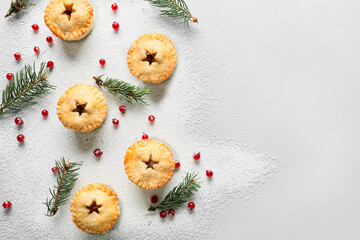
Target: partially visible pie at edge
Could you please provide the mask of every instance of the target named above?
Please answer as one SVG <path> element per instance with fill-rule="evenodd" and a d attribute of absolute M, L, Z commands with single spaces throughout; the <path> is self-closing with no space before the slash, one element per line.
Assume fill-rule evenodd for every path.
<path fill-rule="evenodd" d="M 72 41 L 79 40 L 83 38 L 92 30 L 94 22 L 93 13 L 93 8 L 90 3 L 86 0 L 50 0 L 45 10 L 44 20 L 46 25 L 53 33 L 53 34 L 62 39 Z"/>

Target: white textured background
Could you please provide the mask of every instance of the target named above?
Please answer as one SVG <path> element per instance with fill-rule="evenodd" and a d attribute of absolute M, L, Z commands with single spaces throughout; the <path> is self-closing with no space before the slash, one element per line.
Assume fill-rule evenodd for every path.
<path fill-rule="evenodd" d="M 354 0 L 228 1 L 187 0 L 188 4 L 201 23 L 188 29 L 165 18 L 158 17 L 159 10 L 140 0 L 118 1 L 119 9 L 115 15 L 110 8 L 112 1 L 92 1 L 95 15 L 95 26 L 90 35 L 80 42 L 65 42 L 55 37 L 53 46 L 49 47 L 45 39 L 50 33 L 43 23 L 43 13 L 47 2 L 43 1 L 20 16 L 1 20 L 0 77 L 0 89 L 7 85 L 6 72 L 14 72 L 30 61 L 54 60 L 56 66 L 49 80 L 58 87 L 56 91 L 40 100 L 38 105 L 20 113 L 25 123 L 19 129 L 14 123 L 15 115 L 0 116 L 0 202 L 8 200 L 14 203 L 10 211 L 0 210 L 0 239 L 272 239 L 359 239 L 360 199 L 359 105 L 360 75 L 360 2 Z M 104 73 L 137 84 L 144 84 L 130 75 L 126 63 L 126 52 L 133 41 L 140 36 L 151 32 L 165 33 L 175 43 L 178 54 L 178 65 L 171 79 L 160 85 L 151 85 L 154 93 L 149 97 L 151 105 L 145 109 L 128 106 L 127 114 L 121 115 L 117 107 L 123 103 L 105 94 L 109 109 L 107 118 L 102 127 L 90 133 L 79 133 L 63 128 L 56 116 L 56 103 L 62 92 L 76 83 L 93 84 L 91 76 Z M 73 161 L 84 161 L 80 177 L 72 194 L 80 187 L 92 183 L 106 183 L 117 192 L 120 199 L 121 217 L 113 229 L 104 236 L 88 235 L 77 229 L 71 220 L 68 203 L 52 218 L 45 217 L 46 207 L 41 204 L 49 194 L 47 189 L 56 182 L 50 168 L 61 155 Z M 122 162 L 125 151 L 133 142 L 141 138 L 142 132 L 167 143 L 183 166 L 175 173 L 172 181 L 162 189 L 144 192 L 127 180 Z M 179 210 L 173 219 L 161 220 L 157 214 L 146 213 L 150 196 L 156 193 L 160 198 L 190 170 L 198 171 L 202 176 L 202 190 L 195 196 L 196 209 L 191 213 L 185 208 Z M 200 150 L 203 157 L 196 165 L 191 157 L 193 152 Z M 105 154 L 99 159 L 94 158 L 92 151 L 99 146 Z M 19 145 L 15 138 L 20 132 L 26 136 L 25 144 Z M 10 1 L 0 1 L 0 12 L 5 14 Z M 114 19 L 120 23 L 120 31 L 115 34 L 111 26 Z M 203 173 L 208 168 L 215 172 L 212 180 L 207 179 Z M 156 116 L 155 124 L 151 126 L 146 119 L 150 113 Z M 14 60 L 13 55 L 18 50 L 24 58 L 18 63 Z M 115 117 L 120 120 L 120 126 L 115 130 L 110 120 Z M 45 121 L 42 117 L 41 112 L 45 107 L 51 113 Z M 37 58 L 32 50 L 34 46 L 40 46 L 41 54 Z M 97 62 L 102 57 L 108 61 L 103 70 Z M 41 27 L 36 34 L 30 27 L 35 22 Z"/>

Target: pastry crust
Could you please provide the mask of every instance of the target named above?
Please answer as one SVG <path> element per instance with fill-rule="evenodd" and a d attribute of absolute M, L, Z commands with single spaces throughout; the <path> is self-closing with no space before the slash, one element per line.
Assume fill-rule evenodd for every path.
<path fill-rule="evenodd" d="M 175 163 L 172 151 L 164 144 L 152 139 L 145 140 L 141 140 L 135 143 L 127 150 L 124 161 L 125 169 L 129 179 L 131 181 L 137 185 L 141 188 L 146 189 L 150 189 L 159 188 L 163 186 L 169 182 L 173 175 Z"/>
<path fill-rule="evenodd" d="M 49 29 L 53 32 L 53 34 L 62 39 L 72 41 L 79 40 L 83 38 L 92 30 L 94 22 L 93 13 L 93 8 L 90 3 L 86 0 L 50 0 L 46 8 L 44 18 L 45 23 Z"/>
<path fill-rule="evenodd" d="M 177 62 L 177 55 L 174 44 L 173 45 L 172 41 L 162 34 L 145 34 L 139 38 L 133 43 L 128 51 L 127 57 L 127 61 L 129 69 L 131 74 L 143 81 L 154 83 L 160 83 L 169 78 L 176 66 Z"/>
<path fill-rule="evenodd" d="M 117 220 L 120 216 L 120 209 L 117 194 L 110 188 L 106 185 L 102 184 L 90 184 L 78 190 L 73 198 L 70 206 L 70 210 L 72 214 L 72 220 L 77 227 L 83 231 L 87 233 L 94 233 L 101 234 L 105 233 L 111 229 L 114 225 Z"/>
<path fill-rule="evenodd" d="M 77 84 L 72 87 L 65 91 L 65 92 L 60 98 L 57 105 L 57 110 L 58 118 L 66 128 L 72 129 L 81 132 L 88 132 L 93 130 L 100 126 L 106 117 L 107 113 L 107 106 L 104 95 L 100 91 L 95 88 L 91 86 L 81 84 Z"/>

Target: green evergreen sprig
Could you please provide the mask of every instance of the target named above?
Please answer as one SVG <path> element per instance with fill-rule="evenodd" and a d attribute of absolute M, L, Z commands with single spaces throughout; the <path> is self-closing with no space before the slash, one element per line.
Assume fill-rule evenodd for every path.
<path fill-rule="evenodd" d="M 188 25 L 189 21 L 194 23 L 198 23 L 198 19 L 193 15 L 191 13 L 187 5 L 184 0 L 144 0 L 149 2 L 153 5 L 159 7 L 161 12 L 161 15 L 166 15 L 172 18 L 177 19 L 182 19 L 184 24 Z"/>
<path fill-rule="evenodd" d="M 2 93 L 2 100 L 0 106 L 0 115 L 4 113 L 17 113 L 26 108 L 33 105 L 37 104 L 35 99 L 41 97 L 45 94 L 50 93 L 50 90 L 56 87 L 52 85 L 47 81 L 47 79 L 52 69 L 46 68 L 46 63 L 44 62 L 40 64 L 40 68 L 37 72 L 34 62 L 33 66 L 27 65 L 22 69 L 18 71 L 5 88 Z"/>
<path fill-rule="evenodd" d="M 16 14 L 22 11 L 22 10 L 27 8 L 31 6 L 32 6 L 36 5 L 29 2 L 31 1 L 27 0 L 12 0 L 11 3 L 10 7 L 5 17 L 6 18 L 13 14 Z"/>
<path fill-rule="evenodd" d="M 148 105 L 148 104 L 144 98 L 145 95 L 150 93 L 151 92 L 150 88 L 147 87 L 135 86 L 127 82 L 118 80 L 119 79 L 107 78 L 104 81 L 102 80 L 103 75 L 96 77 L 94 75 L 93 79 L 97 82 L 95 83 L 100 87 L 102 87 L 107 90 L 107 91 L 121 100 L 124 100 L 132 104 L 134 103 L 138 104 L 142 106 Z"/>
<path fill-rule="evenodd" d="M 57 186 L 54 186 L 54 189 L 49 188 L 50 193 L 51 197 L 46 199 L 45 205 L 47 206 L 47 212 L 46 216 L 53 216 L 58 212 L 58 207 L 65 204 L 78 178 L 78 174 L 77 172 L 82 164 L 82 162 L 66 162 L 64 157 L 60 157 L 62 159 L 54 161 L 57 168 Z"/>
<path fill-rule="evenodd" d="M 185 177 L 182 182 L 172 189 L 166 196 L 162 202 L 161 202 L 157 205 L 149 208 L 148 211 L 150 211 L 161 210 L 159 211 L 174 209 L 178 208 L 189 200 L 200 187 L 200 182 L 198 182 L 197 173 L 187 173 Z"/>

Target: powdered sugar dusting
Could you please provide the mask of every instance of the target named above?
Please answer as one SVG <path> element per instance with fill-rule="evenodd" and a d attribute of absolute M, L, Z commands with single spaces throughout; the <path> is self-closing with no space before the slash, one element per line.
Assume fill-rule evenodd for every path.
<path fill-rule="evenodd" d="M 240 145 L 230 136 L 225 136 L 217 128 L 216 109 L 212 108 L 224 97 L 218 95 L 212 84 L 214 73 L 220 71 L 219 66 L 212 57 L 206 33 L 197 25 L 187 28 L 158 15 L 159 11 L 144 1 L 120 1 L 117 13 L 113 13 L 109 3 L 91 1 L 94 7 L 95 27 L 88 37 L 78 42 L 65 42 L 54 37 L 54 45 L 50 48 L 45 39 L 50 33 L 41 19 L 47 1 L 41 1 L 18 20 L 1 21 L 0 26 L 8 36 L 1 41 L 10 48 L 0 50 L 4 66 L 0 76 L 5 76 L 8 71 L 14 72 L 26 63 L 33 61 L 53 60 L 56 65 L 49 81 L 58 86 L 53 93 L 40 101 L 39 105 L 19 113 L 25 123 L 19 129 L 13 122 L 14 116 L 4 116 L 0 118 L 0 130 L 3 134 L 0 143 L 3 148 L 0 154 L 0 181 L 3 185 L 0 190 L 1 201 L 10 200 L 14 205 L 9 212 L 0 211 L 0 237 L 8 239 L 146 239 L 206 239 L 215 233 L 217 224 L 221 219 L 221 209 L 227 206 L 231 200 L 240 197 L 250 198 L 276 171 L 276 158 L 259 148 Z M 72 194 L 82 186 L 93 183 L 107 184 L 117 192 L 120 200 L 121 216 L 113 229 L 103 236 L 82 233 L 72 222 L 69 207 L 70 200 L 53 218 L 45 217 L 46 208 L 42 203 L 48 195 L 48 188 L 56 182 L 52 173 L 53 161 L 63 155 L 73 161 L 83 161 L 79 179 Z M 127 106 L 128 111 L 124 114 L 119 113 L 118 107 L 124 104 L 107 94 L 108 115 L 102 127 L 90 133 L 77 133 L 64 128 L 56 117 L 56 106 L 58 99 L 66 89 L 77 83 L 94 85 L 92 76 L 104 73 L 139 85 L 151 86 L 153 93 L 149 98 L 150 106 L 145 109 L 135 106 Z M 175 171 L 173 179 L 162 189 L 143 191 L 129 181 L 124 171 L 123 157 L 128 147 L 141 138 L 143 131 L 153 138 L 165 142 L 173 150 L 176 161 L 181 161 L 181 168 Z M 160 85 L 146 84 L 136 79 L 129 73 L 126 62 L 126 54 L 129 47 L 139 36 L 151 32 L 165 33 L 174 43 L 178 54 L 178 64 L 171 78 Z M 161 199 L 190 171 L 199 172 L 202 187 L 193 200 L 197 206 L 191 212 L 185 206 L 177 211 L 174 218 L 159 219 L 158 212 L 151 213 L 146 210 L 150 205 L 150 197 L 155 194 Z M 23 58 L 20 64 L 10 60 L 14 51 L 22 52 Z M 26 136 L 25 144 L 19 145 L 15 139 L 20 132 Z M 105 153 L 99 160 L 91 152 L 98 147 Z M 120 22 L 120 30 L 116 34 L 111 27 L 113 21 Z M 191 158 L 194 151 L 201 151 L 201 159 L 196 162 Z M 40 115 L 43 108 L 49 109 L 49 116 L 45 121 Z M 40 26 L 39 33 L 34 34 L 31 27 L 34 22 Z M 35 45 L 40 46 L 41 52 L 37 58 L 32 50 Z M 115 117 L 120 120 L 119 127 L 115 129 L 111 121 Z M 106 66 L 102 69 L 97 61 L 101 58 L 106 59 Z M 215 173 L 211 179 L 204 174 L 208 168 Z M 156 118 L 154 124 L 150 124 L 147 118 L 152 113 Z M 5 87 L 6 81 L 0 81 L 0 88 Z M 224 115 L 230 106 L 224 106 Z"/>

